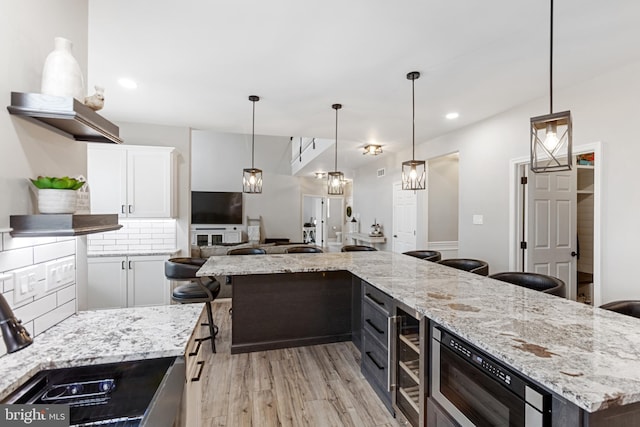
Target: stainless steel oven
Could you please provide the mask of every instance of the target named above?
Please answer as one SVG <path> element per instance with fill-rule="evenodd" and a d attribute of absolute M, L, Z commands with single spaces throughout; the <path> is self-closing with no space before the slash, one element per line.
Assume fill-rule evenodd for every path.
<path fill-rule="evenodd" d="M 432 373 L 431 396 L 460 426 L 551 427 L 551 394 L 541 389 L 500 362 L 435 323 L 432 327 Z"/>

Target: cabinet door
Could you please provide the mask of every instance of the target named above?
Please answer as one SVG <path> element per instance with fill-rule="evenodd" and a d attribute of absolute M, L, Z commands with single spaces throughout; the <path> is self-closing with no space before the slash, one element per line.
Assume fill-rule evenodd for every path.
<path fill-rule="evenodd" d="M 88 259 L 87 309 L 96 309 L 123 308 L 127 306 L 127 280 L 126 257 L 97 257 Z"/>
<path fill-rule="evenodd" d="M 128 148 L 127 168 L 128 176 L 127 190 L 128 200 L 127 210 L 129 218 L 168 218 L 173 216 L 172 184 L 173 164 L 171 151 L 162 148 L 154 149 L 145 148 Z"/>
<path fill-rule="evenodd" d="M 128 280 L 128 307 L 141 306 L 164 305 L 169 304 L 169 291 L 170 285 L 164 274 L 164 262 L 167 257 L 161 256 L 129 256 L 127 264 Z"/>
<path fill-rule="evenodd" d="M 127 184 L 127 153 L 125 147 L 106 147 L 101 144 L 88 144 L 87 155 L 87 167 L 90 196 L 91 214 L 110 214 L 117 213 L 122 217 L 126 216 L 127 204 L 126 190 Z"/>

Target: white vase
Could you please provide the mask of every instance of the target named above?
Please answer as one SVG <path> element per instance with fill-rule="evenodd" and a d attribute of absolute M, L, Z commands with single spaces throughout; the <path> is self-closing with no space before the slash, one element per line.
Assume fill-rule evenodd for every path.
<path fill-rule="evenodd" d="M 73 56 L 71 51 L 73 45 L 71 41 L 61 37 L 56 37 L 54 40 L 55 49 L 46 57 L 42 76 L 41 93 L 50 95 L 61 96 L 71 96 L 83 103 L 85 97 L 83 77 L 81 69 L 78 62 Z"/>

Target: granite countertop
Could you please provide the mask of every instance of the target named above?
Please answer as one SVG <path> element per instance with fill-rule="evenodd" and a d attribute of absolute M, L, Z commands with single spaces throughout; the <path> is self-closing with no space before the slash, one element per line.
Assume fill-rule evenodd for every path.
<path fill-rule="evenodd" d="M 88 251 L 87 254 L 88 257 L 104 257 L 127 256 L 142 256 L 165 255 L 172 255 L 177 254 L 180 250 L 176 248 L 174 249 L 154 249 L 132 250 L 106 251 Z"/>
<path fill-rule="evenodd" d="M 404 255 L 379 251 L 339 253 L 234 256 L 210 257 L 197 275 L 239 275 L 346 270 L 365 280 L 420 313 L 444 326 L 550 390 L 589 412 L 593 412 L 611 407 L 640 402 L 640 319 L 604 310 Z"/>
<path fill-rule="evenodd" d="M 186 345 L 196 325 L 203 308 L 202 304 L 173 305 L 80 312 L 34 338 L 33 344 L 14 353 L 0 357 L 0 401 L 40 370 L 58 368 L 177 356 L 184 355 Z"/>

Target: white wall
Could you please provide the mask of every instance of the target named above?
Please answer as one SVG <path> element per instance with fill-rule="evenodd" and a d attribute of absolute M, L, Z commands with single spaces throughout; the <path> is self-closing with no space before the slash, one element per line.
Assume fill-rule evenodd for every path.
<path fill-rule="evenodd" d="M 289 137 L 280 137 L 255 135 L 255 167 L 263 170 L 263 194 L 244 194 L 244 222 L 246 226 L 246 217 L 255 218 L 262 216 L 266 237 L 275 238 L 288 238 L 292 241 L 299 241 L 301 237 L 301 178 L 291 176 L 290 157 L 291 150 Z M 251 135 L 222 133 L 218 132 L 194 130 L 192 134 L 192 154 L 191 187 L 193 191 L 242 191 L 242 169 L 251 167 Z"/>
<path fill-rule="evenodd" d="M 574 145 L 603 141 L 603 159 L 596 159 L 602 167 L 602 302 L 623 299 L 640 299 L 640 288 L 636 283 L 635 265 L 640 255 L 640 246 L 633 244 L 635 236 L 640 235 L 640 225 L 636 219 L 640 210 L 640 187 L 633 184 L 637 181 L 636 172 L 640 149 L 637 135 L 636 116 L 640 108 L 640 61 L 575 86 L 556 91 L 554 97 L 556 111 L 570 109 L 573 115 Z M 492 272 L 509 270 L 509 161 L 514 158 L 529 156 L 529 117 L 547 113 L 548 99 L 539 99 L 474 125 L 416 146 L 416 158 L 428 159 L 459 151 L 459 256 L 484 259 L 488 261 Z M 399 155 L 380 159 L 377 164 L 357 171 L 354 187 L 354 203 L 357 212 L 365 209 L 391 211 L 391 199 L 388 180 L 377 180 L 369 173 L 384 164 L 391 164 L 399 180 L 399 163 L 405 159 Z M 473 214 L 483 214 L 484 225 L 472 225 Z M 369 200 L 374 194 L 380 194 L 376 202 Z"/>
<path fill-rule="evenodd" d="M 10 92 L 39 92 L 43 65 L 47 55 L 53 50 L 53 40 L 57 35 L 67 38 L 74 42 L 73 52 L 86 78 L 87 68 L 87 0 L 24 0 L 18 1 L 0 0 L 0 88 L 2 111 L 0 118 L 0 230 L 9 227 L 9 215 L 33 214 L 33 205 L 25 179 L 39 175 L 86 175 L 86 144 L 68 139 L 18 117 L 9 115 L 4 107 L 10 104 Z M 43 263 L 54 258 L 76 254 L 76 244 L 82 248 L 84 239 L 55 238 L 37 239 L 11 238 L 7 233 L 3 233 L 3 246 L 0 252 L 0 273 L 30 265 L 38 265 L 39 271 L 44 270 Z M 14 305 L 12 301 L 13 280 L 4 280 L 0 289 L 15 309 L 16 314 L 24 320 L 31 332 L 37 334 L 72 314 L 76 309 L 76 285 L 65 287 L 63 291 L 57 291 Z M 76 258 L 76 283 L 86 282 L 86 256 L 80 253 Z"/>
<path fill-rule="evenodd" d="M 183 256 L 190 256 L 190 237 L 189 232 L 191 213 L 190 189 L 191 185 L 191 128 L 123 122 L 119 122 L 120 135 L 126 145 L 166 146 L 176 148 L 177 169 L 176 192 L 178 199 L 178 209 L 176 225 L 177 246 Z"/>
<path fill-rule="evenodd" d="M 428 181 L 429 185 L 427 193 L 428 195 L 428 236 L 429 242 L 454 242 L 458 240 L 458 178 L 459 174 L 458 165 L 458 155 L 454 154 L 430 160 L 427 165 L 428 171 Z"/>

